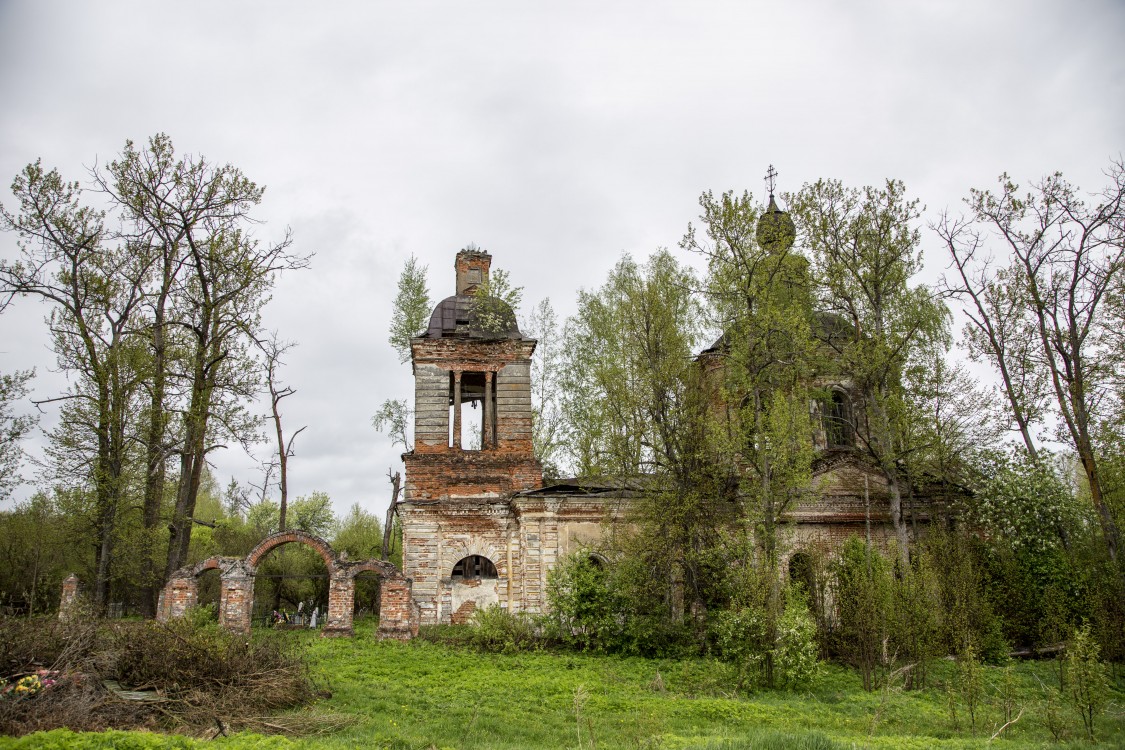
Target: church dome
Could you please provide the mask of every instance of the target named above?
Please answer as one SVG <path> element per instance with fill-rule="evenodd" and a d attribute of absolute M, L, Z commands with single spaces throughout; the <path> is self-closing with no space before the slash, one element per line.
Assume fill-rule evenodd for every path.
<path fill-rule="evenodd" d="M 511 307 L 501 299 L 491 296 L 480 298 L 473 295 L 454 295 L 443 300 L 434 308 L 425 337 L 430 338 L 516 339 L 523 338 L 517 324 L 516 317 Z"/>
<path fill-rule="evenodd" d="M 767 210 L 760 216 L 756 230 L 756 239 L 760 247 L 772 252 L 782 252 L 789 249 L 793 245 L 795 238 L 795 225 L 788 212 L 782 211 L 777 205 L 771 192 Z"/>

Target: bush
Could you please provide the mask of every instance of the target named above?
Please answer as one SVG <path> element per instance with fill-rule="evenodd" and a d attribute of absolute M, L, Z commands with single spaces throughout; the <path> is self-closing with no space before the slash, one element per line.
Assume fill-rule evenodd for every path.
<path fill-rule="evenodd" d="M 157 689 L 181 703 L 189 716 L 194 708 L 237 716 L 246 712 L 272 711 L 297 705 L 311 699 L 315 693 L 301 658 L 289 653 L 277 639 L 252 640 L 247 636 L 229 633 L 211 622 L 201 627 L 184 618 L 167 623 L 147 622 L 115 627 L 111 643 L 116 653 L 115 676 L 123 685 Z"/>
<path fill-rule="evenodd" d="M 479 609 L 474 612 L 471 623 L 471 644 L 479 650 L 492 653 L 512 653 L 534 649 L 538 646 L 538 639 L 533 622 L 526 616 L 509 612 L 497 603 L 484 609 Z"/>
<path fill-rule="evenodd" d="M 547 638 L 570 648 L 585 651 L 611 651 L 620 649 L 624 644 L 622 640 L 623 603 L 612 589 L 606 570 L 594 562 L 588 554 L 579 553 L 569 557 L 548 573 L 547 592 L 550 612 L 542 618 Z"/>
<path fill-rule="evenodd" d="M 92 656 L 95 647 L 98 622 L 93 619 L 76 619 L 68 622 L 60 621 L 56 616 L 46 616 L 0 618 L 0 678 L 22 672 L 32 671 L 36 668 L 49 666 L 55 669 L 80 666 Z"/>
<path fill-rule="evenodd" d="M 738 689 L 747 684 L 758 686 L 792 688 L 807 684 L 815 675 L 818 668 L 816 633 L 816 623 L 798 586 L 786 586 L 784 608 L 779 612 L 771 611 L 768 602 L 750 602 L 717 612 L 712 623 L 712 633 L 721 658 L 735 665 L 738 672 Z"/>
<path fill-rule="evenodd" d="M 1100 647 L 1091 635 L 1089 625 L 1076 630 L 1067 644 L 1067 674 L 1070 688 L 1069 692 L 1072 703 L 1081 715 L 1089 740 L 1094 741 L 1096 720 L 1108 702 L 1109 683 L 1107 666 L 1100 660 Z"/>
<path fill-rule="evenodd" d="M 891 564 L 878 551 L 870 548 L 859 538 L 853 537 L 846 542 L 835 568 L 835 595 L 840 653 L 845 662 L 860 670 L 865 690 L 873 690 L 879 686 L 878 668 L 884 665 L 883 645 L 889 634 L 888 621 L 892 591 Z"/>
<path fill-rule="evenodd" d="M 789 585 L 786 589 L 786 604 L 778 623 L 775 647 L 775 678 L 779 687 L 794 688 L 806 685 L 815 677 L 819 668 L 815 620 L 801 591 L 795 587 Z"/>

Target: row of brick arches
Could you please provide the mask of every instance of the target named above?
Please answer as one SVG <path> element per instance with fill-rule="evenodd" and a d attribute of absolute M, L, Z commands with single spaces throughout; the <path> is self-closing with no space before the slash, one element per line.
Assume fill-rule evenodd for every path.
<path fill-rule="evenodd" d="M 199 576 L 208 570 L 218 570 L 220 579 L 219 621 L 222 626 L 234 632 L 249 633 L 254 597 L 254 584 L 258 565 L 269 552 L 282 545 L 296 543 L 310 547 L 323 559 L 329 575 L 328 604 L 323 632 L 327 636 L 352 634 L 356 575 L 371 571 L 380 577 L 380 614 L 378 637 L 405 640 L 417 635 L 418 611 L 412 597 L 412 583 L 391 563 L 377 560 L 349 561 L 345 554 L 339 554 L 323 539 L 301 531 L 284 531 L 266 537 L 244 558 L 216 556 L 177 571 L 162 590 L 157 616 L 160 621 L 183 616 L 199 600 Z"/>

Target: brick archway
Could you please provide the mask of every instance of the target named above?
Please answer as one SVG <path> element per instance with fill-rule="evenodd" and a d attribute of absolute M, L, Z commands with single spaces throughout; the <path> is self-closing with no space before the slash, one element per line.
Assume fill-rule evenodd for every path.
<path fill-rule="evenodd" d="M 198 600 L 198 576 L 208 570 L 219 569 L 221 582 L 220 607 L 220 623 L 231 631 L 245 633 L 250 632 L 256 570 L 265 555 L 277 547 L 290 543 L 300 543 L 313 548 L 324 560 L 330 580 L 328 608 L 322 636 L 353 635 L 353 614 L 356 576 L 363 572 L 374 572 L 381 577 L 379 638 L 409 639 L 418 633 L 418 609 L 412 598 L 412 583 L 391 563 L 377 560 L 349 561 L 337 552 L 322 538 L 297 530 L 274 533 L 264 539 L 244 558 L 214 556 L 195 565 L 180 569 L 170 579 L 162 591 L 157 617 L 162 620 L 183 616 Z"/>
<path fill-rule="evenodd" d="M 330 572 L 338 556 L 326 540 L 300 530 L 291 530 L 272 534 L 264 539 L 246 556 L 245 561 L 251 568 L 255 570 L 264 556 L 277 547 L 290 543 L 300 543 L 312 548 L 321 556 Z"/>

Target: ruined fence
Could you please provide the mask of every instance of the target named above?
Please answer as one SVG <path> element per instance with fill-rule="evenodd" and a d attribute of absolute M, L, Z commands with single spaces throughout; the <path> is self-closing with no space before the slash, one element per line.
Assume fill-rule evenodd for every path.
<path fill-rule="evenodd" d="M 412 582 L 390 563 L 377 560 L 349 561 L 345 554 L 338 553 L 323 539 L 301 531 L 286 531 L 271 535 L 263 540 L 244 558 L 215 556 L 175 572 L 161 591 L 157 611 L 157 620 L 164 621 L 184 616 L 190 608 L 198 604 L 200 575 L 209 570 L 218 570 L 220 579 L 219 624 L 232 632 L 249 633 L 251 625 L 256 570 L 263 557 L 277 547 L 291 542 L 312 547 L 324 560 L 329 576 L 329 599 L 322 636 L 350 636 L 354 634 L 353 619 L 356 577 L 362 572 L 375 572 L 380 578 L 380 619 L 376 637 L 383 639 L 409 640 L 418 633 L 419 613 L 412 596 Z M 78 600 L 79 580 L 73 574 L 64 581 L 59 615 L 63 619 L 73 612 Z"/>

